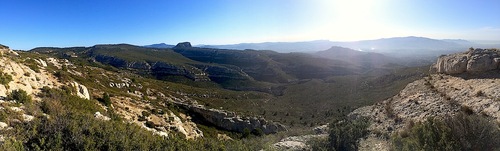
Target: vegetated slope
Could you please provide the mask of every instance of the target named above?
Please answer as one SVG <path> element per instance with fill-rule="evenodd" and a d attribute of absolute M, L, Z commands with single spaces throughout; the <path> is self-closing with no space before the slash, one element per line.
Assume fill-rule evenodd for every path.
<path fill-rule="evenodd" d="M 256 80 L 277 83 L 284 83 L 301 79 L 324 78 L 331 76 L 337 75 L 358 74 L 362 71 L 362 67 L 349 64 L 351 63 L 335 60 L 318 58 L 308 54 L 298 53 L 279 53 L 271 51 L 262 51 L 248 50 L 240 51 L 234 50 L 214 49 L 190 47 L 174 47 L 173 50 L 193 60 L 208 63 L 214 63 L 232 65 L 239 67 L 246 73 L 251 76 Z"/>
<path fill-rule="evenodd" d="M 189 43 L 183 43 L 188 45 L 184 47 L 177 46 L 172 49 L 160 49 L 140 47 L 125 44 L 115 45 L 98 45 L 87 48 L 38 48 L 31 50 L 34 52 L 47 53 L 72 60 L 78 60 L 90 62 L 95 61 L 104 64 L 108 64 L 121 69 L 130 69 L 146 75 L 151 75 L 159 79 L 170 81 L 181 82 L 188 84 L 198 85 L 202 84 L 209 85 L 217 84 L 227 89 L 263 91 L 263 92 L 274 93 L 273 83 L 286 83 L 303 79 L 323 79 L 329 76 L 344 75 L 351 75 L 360 74 L 372 68 L 354 65 L 347 62 L 322 58 L 318 58 L 308 54 L 296 53 L 288 53 L 286 54 L 269 51 L 259 51 L 247 50 L 243 51 L 201 48 L 191 47 Z M 192 82 L 194 81 L 206 81 L 204 82 Z"/>
<path fill-rule="evenodd" d="M 114 70 L 126 69 L 134 72 L 149 69 L 148 65 L 153 67 L 155 62 L 166 62 L 177 68 L 193 67 L 202 71 L 196 75 L 209 77 L 210 81 L 199 81 L 191 80 L 187 83 L 171 80 L 167 81 L 194 86 L 185 92 L 203 104 L 215 108 L 220 107 L 241 113 L 252 115 L 259 115 L 291 125 L 302 127 L 329 122 L 325 118 L 341 115 L 340 110 L 347 112 L 356 107 L 370 104 L 376 101 L 384 99 L 393 95 L 400 90 L 409 82 L 421 77 L 427 70 L 420 67 L 409 68 L 395 67 L 386 67 L 382 69 L 365 66 L 354 65 L 349 62 L 316 57 L 310 54 L 298 53 L 279 53 L 271 51 L 239 50 L 228 50 L 191 47 L 189 43 L 181 43 L 172 49 L 155 49 L 125 45 L 100 45 L 76 51 L 81 57 L 67 57 L 71 55 L 63 55 L 77 48 L 55 49 L 50 54 L 66 58 L 74 62 L 79 62 L 108 69 L 107 65 L 112 65 L 119 68 Z M 248 75 L 250 80 L 238 79 L 242 76 L 227 73 L 220 77 L 215 77 L 208 71 L 206 66 L 214 66 L 231 69 Z M 223 90 L 216 87 L 199 86 L 199 84 L 213 84 L 213 81 L 224 86 L 223 87 L 242 91 L 237 93 L 232 92 L 216 93 Z M 164 74 L 166 78 L 176 77 L 176 74 Z M 265 92 L 269 94 L 251 92 L 242 90 L 248 90 Z M 34 49 L 33 52 L 43 53 L 42 49 Z"/>
<path fill-rule="evenodd" d="M 325 50 L 316 52 L 314 55 L 325 58 L 345 61 L 354 64 L 361 66 L 374 68 L 375 67 L 380 68 L 392 63 L 392 64 L 396 64 L 400 62 L 402 62 L 401 61 L 395 58 L 389 57 L 379 53 L 360 51 L 342 47 L 334 46 L 333 46 L 329 49 Z"/>
<path fill-rule="evenodd" d="M 489 144 L 497 144 L 500 137 L 500 133 L 492 131 L 498 131 L 498 125 L 494 123 L 500 122 L 500 114 L 498 98 L 500 98 L 498 83 L 500 83 L 498 67 L 498 62 L 495 61 L 499 53 L 497 49 L 470 49 L 468 52 L 442 56 L 438 59 L 437 63 L 430 69 L 433 73 L 438 72 L 447 74 L 432 74 L 424 78 L 411 83 L 397 95 L 374 105 L 360 108 L 351 113 L 352 117 L 362 116 L 370 118 L 371 124 L 369 128 L 371 134 L 368 138 L 363 140 L 360 145 L 367 148 L 371 148 L 378 146 L 389 147 L 389 141 L 393 141 L 393 147 L 400 148 L 409 147 L 406 145 L 415 145 L 412 147 L 425 147 L 418 143 L 413 144 L 409 141 L 418 141 L 415 139 L 427 140 L 431 139 L 433 140 L 440 139 L 446 144 L 452 144 L 453 142 L 470 143 L 473 144 L 462 146 L 461 149 L 477 149 L 482 150 L 487 149 L 496 150 L 500 146 L 496 145 L 488 147 L 487 145 L 481 145 L 481 142 L 489 142 Z M 470 115 L 474 114 L 479 116 L 470 117 L 472 120 L 487 121 L 475 126 L 487 126 L 479 129 L 470 128 L 459 131 L 454 131 L 459 125 L 447 125 L 453 133 L 449 134 L 445 129 L 442 130 L 437 128 L 432 131 L 420 131 L 412 130 L 415 123 L 419 124 L 423 124 L 431 118 L 437 117 L 436 121 L 438 122 L 442 119 L 449 120 L 463 120 L 457 122 L 469 122 L 468 118 L 458 117 L 453 117 L 459 119 L 448 119 L 461 112 Z M 460 133 L 467 134 L 467 138 L 458 140 L 454 136 Z M 427 147 L 439 147 L 429 143 Z M 465 126 L 470 124 L 475 125 L 474 123 L 461 123 Z M 423 137 L 409 137 L 409 136 L 417 135 Z M 383 144 L 375 144 L 372 142 L 378 142 Z M 494 125 L 492 130 L 489 125 Z M 450 135 L 449 138 L 441 137 Z M 440 137 L 429 137 L 432 135 Z M 480 135 L 485 137 L 475 137 Z"/>
<path fill-rule="evenodd" d="M 187 84 L 211 86 L 215 84 L 208 81 L 216 81 L 220 79 L 228 80 L 243 81 L 238 83 L 246 83 L 246 85 L 242 85 L 242 89 L 246 88 L 258 90 L 260 89 L 252 85 L 262 85 L 255 81 L 245 73 L 240 71 L 240 69 L 234 66 L 226 66 L 218 64 L 211 64 L 195 61 L 187 58 L 169 49 L 160 49 L 141 47 L 123 44 L 118 45 L 98 45 L 87 48 L 57 48 L 53 49 L 49 48 L 36 48 L 32 50 L 33 52 L 46 53 L 60 57 L 66 58 L 72 60 L 78 60 L 81 62 L 98 62 L 107 65 L 111 65 L 117 68 L 130 70 L 145 76 L 151 76 L 163 80 L 179 82 Z M 220 83 L 223 87 L 232 88 L 231 85 L 222 82 Z M 73 54 L 76 56 L 69 55 L 67 54 Z"/>
<path fill-rule="evenodd" d="M 0 145 L 2 150 L 10 150 L 37 149 L 48 150 L 52 149 L 69 150 L 85 149 L 94 150 L 108 149 L 127 150 L 156 150 L 160 149 L 179 150 L 255 150 L 265 148 L 265 143 L 259 141 L 266 139 L 256 137 L 266 134 L 279 132 L 284 130 L 279 124 L 263 119 L 227 111 L 215 110 L 197 104 L 196 98 L 244 97 L 257 98 L 262 95 L 255 92 L 242 93 L 220 89 L 204 89 L 144 77 L 125 70 L 115 69 L 109 66 L 94 62 L 85 62 L 74 57 L 74 62 L 64 59 L 54 58 L 49 55 L 36 52 L 16 52 L 9 50 L 1 50 L 2 56 L 0 63 L 2 74 L 0 74 L 0 106 L 0 133 L 2 137 Z M 212 115 L 218 115 L 211 118 L 212 122 L 206 125 L 192 123 L 196 120 L 203 120 L 203 116 L 207 118 Z M 83 51 L 88 49 L 72 48 Z M 248 130 L 248 135 L 243 131 Z"/>

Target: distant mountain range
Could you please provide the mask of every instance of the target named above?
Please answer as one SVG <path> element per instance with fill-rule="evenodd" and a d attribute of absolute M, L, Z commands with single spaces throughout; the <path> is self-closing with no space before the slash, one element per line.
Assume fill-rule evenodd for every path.
<path fill-rule="evenodd" d="M 373 40 L 368 40 L 345 42 L 323 40 L 300 42 L 275 42 L 253 43 L 246 43 L 227 45 L 202 45 L 198 47 L 244 50 L 244 49 L 267 50 L 273 50 L 279 52 L 312 52 L 326 50 L 333 46 L 337 46 L 349 48 L 356 50 L 359 50 L 375 52 L 390 52 L 404 50 L 444 50 L 457 49 L 464 50 L 461 48 L 467 48 L 476 45 L 475 43 L 469 41 L 458 39 L 449 39 L 441 40 L 422 37 L 417 37 L 412 36 L 408 37 L 401 37 L 385 38 Z"/>
<path fill-rule="evenodd" d="M 161 43 L 157 44 L 146 45 L 143 47 L 154 48 L 172 48 L 176 45 L 171 45 L 163 43 Z"/>
<path fill-rule="evenodd" d="M 246 43 L 223 45 L 196 45 L 196 47 L 208 48 L 229 49 L 243 50 L 247 49 L 260 50 L 271 50 L 284 53 L 289 52 L 315 52 L 329 49 L 333 46 L 338 46 L 358 50 L 382 53 L 391 53 L 410 50 L 415 51 L 455 51 L 461 51 L 465 48 L 481 46 L 478 44 L 467 40 L 457 39 L 444 39 L 440 40 L 423 37 L 408 36 L 410 37 L 401 37 L 385 38 L 373 40 L 367 40 L 347 42 L 332 41 L 326 40 L 321 40 L 298 42 L 274 42 L 252 43 Z M 172 48 L 174 45 L 160 44 L 147 45 L 146 47 L 163 48 Z"/>
<path fill-rule="evenodd" d="M 400 61 L 396 58 L 389 57 L 379 53 L 361 51 L 355 50 L 348 48 L 334 46 L 329 49 L 323 51 L 319 51 L 313 54 L 316 56 L 329 59 L 332 59 L 344 61 L 357 65 L 362 66 L 374 67 L 379 68 L 392 63 L 395 64 Z"/>

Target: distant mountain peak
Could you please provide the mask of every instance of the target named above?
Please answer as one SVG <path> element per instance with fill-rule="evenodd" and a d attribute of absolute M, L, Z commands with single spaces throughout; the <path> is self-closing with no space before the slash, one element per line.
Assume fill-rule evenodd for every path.
<path fill-rule="evenodd" d="M 188 48 L 192 47 L 191 43 L 189 42 L 181 42 L 177 44 L 174 48 Z"/>

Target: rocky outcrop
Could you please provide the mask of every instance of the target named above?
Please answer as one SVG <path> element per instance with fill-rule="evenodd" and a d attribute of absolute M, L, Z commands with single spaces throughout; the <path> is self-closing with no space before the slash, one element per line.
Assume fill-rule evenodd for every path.
<path fill-rule="evenodd" d="M 101 120 L 107 121 L 111 119 L 111 118 L 108 117 L 103 115 L 99 112 L 95 112 L 94 115 L 95 118 Z"/>
<path fill-rule="evenodd" d="M 266 134 L 276 133 L 282 131 L 288 131 L 284 125 L 274 122 L 270 122 L 262 118 L 250 117 L 241 117 L 237 115 L 233 112 L 228 112 L 223 110 L 213 109 L 207 109 L 200 105 L 193 105 L 181 103 L 175 103 L 178 105 L 187 109 L 188 111 L 193 113 L 203 120 L 212 124 L 218 127 L 229 131 L 233 131 L 242 133 L 246 130 L 252 131 L 256 131 L 260 130 Z"/>
<path fill-rule="evenodd" d="M 76 82 L 72 82 L 71 85 L 72 86 L 76 89 L 76 94 L 78 97 L 90 100 L 90 95 L 86 87 L 85 86 L 80 84 Z"/>
<path fill-rule="evenodd" d="M 178 43 L 174 48 L 189 48 L 193 46 L 189 43 L 191 42 L 180 42 L 182 43 Z"/>
<path fill-rule="evenodd" d="M 151 104 L 126 97 L 112 97 L 113 104 L 115 112 L 123 118 L 130 122 L 134 123 L 148 130 L 153 132 L 158 135 L 168 137 L 169 134 L 176 133 L 183 134 L 186 139 L 193 139 L 203 137 L 203 132 L 198 128 L 196 124 L 191 121 L 191 117 L 185 115 L 181 113 L 174 114 L 172 111 L 155 109 L 157 112 L 152 114 L 150 109 L 155 108 Z M 151 114 L 146 116 L 142 114 L 146 112 Z M 147 122 L 151 123 L 148 125 L 145 123 Z"/>
<path fill-rule="evenodd" d="M 439 57 L 436 63 L 430 67 L 431 72 L 434 73 L 457 74 L 467 72 L 481 72 L 498 69 L 498 68 L 500 62 L 500 58 L 499 51 L 495 49 L 470 49 L 469 52 L 446 55 Z"/>

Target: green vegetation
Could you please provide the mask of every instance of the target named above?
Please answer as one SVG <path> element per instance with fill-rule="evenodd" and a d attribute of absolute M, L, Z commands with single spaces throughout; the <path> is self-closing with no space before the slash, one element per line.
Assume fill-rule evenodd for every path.
<path fill-rule="evenodd" d="M 0 133 L 6 138 L 4 143 L 0 144 L 0 150 L 218 150 L 253 150 L 266 149 L 268 138 L 256 138 L 252 137 L 228 141 L 220 141 L 216 138 L 212 137 L 208 137 L 194 140 L 187 140 L 175 133 L 169 134 L 168 138 L 156 135 L 131 123 L 123 122 L 117 118 L 110 121 L 105 121 L 97 119 L 92 116 L 94 112 L 99 111 L 103 114 L 102 108 L 96 104 L 97 102 L 79 98 L 74 96 L 63 90 L 44 87 L 39 95 L 43 100 L 37 107 L 51 118 L 43 116 L 36 118 L 32 121 L 24 123 L 13 123 L 13 129 L 8 129 L 0 130 Z M 0 113 L 0 119 L 5 120 L 3 115 L 11 115 L 3 112 L 8 110 L 2 110 Z"/>
<path fill-rule="evenodd" d="M 248 50 L 242 51 L 196 48 L 156 49 L 139 47 L 130 45 L 98 45 L 93 47 L 53 48 L 37 48 L 32 51 L 47 55 L 68 59 L 80 68 L 85 68 L 84 77 L 72 76 L 68 72 L 55 70 L 55 75 L 62 81 L 66 79 L 72 79 L 91 88 L 98 89 L 109 94 L 122 95 L 129 95 L 122 90 L 101 85 L 87 79 L 94 79 L 105 85 L 111 82 L 120 81 L 119 77 L 133 79 L 135 84 L 139 83 L 148 88 L 154 89 L 166 94 L 177 96 L 181 93 L 197 100 L 202 104 L 214 108 L 219 107 L 245 115 L 262 116 L 267 119 L 280 122 L 288 126 L 307 128 L 313 126 L 323 124 L 349 112 L 353 109 L 386 99 L 396 94 L 410 82 L 422 77 L 428 69 L 427 66 L 410 68 L 362 69 L 350 66 L 344 62 L 333 61 L 328 59 L 319 59 L 307 54 L 297 53 L 282 54 L 271 51 L 262 51 Z M 140 65 L 144 63 L 153 63 L 158 61 L 168 63 L 177 67 L 188 68 L 195 67 L 199 69 L 222 69 L 213 71 L 222 72 L 227 69 L 240 70 L 248 74 L 253 80 L 243 80 L 223 78 L 211 78 L 212 81 L 197 81 L 177 75 L 154 76 L 151 72 L 140 69 L 120 68 L 127 63 L 136 63 L 133 65 Z M 304 74 L 322 71 L 322 75 L 306 75 Z M 127 88 L 132 92 L 136 91 L 145 92 L 136 88 Z M 70 57 L 64 54 L 75 54 L 80 57 Z M 105 57 L 100 61 L 96 61 L 98 56 Z M 277 109 L 276 105 L 286 105 Z"/>
<path fill-rule="evenodd" d="M 434 118 L 429 118 L 426 122 L 420 123 L 407 127 L 407 129 L 391 137 L 393 150 L 495 150 L 500 149 L 500 133 L 498 125 L 489 121 L 483 117 L 478 115 L 473 115 L 459 114 L 449 118 L 442 119 Z"/>
<path fill-rule="evenodd" d="M 1 72 L 0 73 L 0 84 L 5 85 L 9 85 L 7 84 L 13 80 L 11 75 Z"/>
<path fill-rule="evenodd" d="M 105 141 L 126 146 L 122 148 L 111 148 L 127 150 L 129 146 L 150 146 L 151 148 L 134 147 L 130 150 L 153 150 L 158 147 L 181 150 L 259 150 L 280 139 L 273 135 L 263 135 L 262 130 L 248 130 L 243 133 L 231 133 L 206 125 L 199 124 L 198 127 L 203 131 L 205 138 L 194 140 L 183 140 L 183 135 L 173 133 L 171 138 L 153 137 L 150 132 L 144 132 L 134 125 L 120 124 L 109 107 L 107 113 L 97 104 L 111 106 L 111 97 L 117 102 L 123 96 L 138 101 L 148 102 L 153 108 L 146 109 L 138 118 L 149 127 L 155 127 L 153 122 L 147 121 L 147 116 L 165 111 L 172 111 L 176 115 L 187 112 L 166 103 L 160 95 L 179 98 L 190 98 L 210 108 L 220 108 L 235 112 L 241 116 L 259 116 L 282 123 L 290 128 L 290 133 L 301 134 L 315 126 L 326 123 L 343 116 L 358 107 L 368 105 L 395 95 L 408 83 L 423 76 L 429 67 L 371 69 L 364 68 L 326 59 L 319 59 L 306 54 L 297 53 L 283 54 L 270 51 L 255 51 L 251 50 L 241 51 L 190 48 L 174 49 L 155 49 L 126 45 L 99 45 L 94 47 L 56 48 L 38 48 L 33 51 L 42 55 L 70 60 L 75 66 L 63 66 L 63 70 L 59 70 L 50 63 L 46 69 L 61 81 L 75 81 L 98 93 L 91 94 L 97 100 L 86 100 L 70 95 L 74 90 L 68 87 L 59 90 L 44 88 L 40 95 L 45 98 L 39 106 L 43 112 L 51 116 L 64 117 L 62 121 L 68 122 L 75 118 L 80 121 L 63 125 L 61 129 L 72 133 L 58 135 L 66 140 L 69 136 L 82 140 L 71 143 L 87 146 L 92 150 L 100 150 L 114 146 L 85 140 Z M 332 135 L 317 146 L 332 150 L 354 150 L 358 139 L 366 135 L 366 120 L 359 119 L 332 124 Z M 97 123 L 107 126 L 105 122 L 95 121 L 91 115 L 98 111 L 112 118 L 111 127 L 117 127 L 116 130 L 97 130 L 89 132 L 96 125 L 88 124 L 81 130 L 72 127 L 84 122 Z M 27 136 L 15 135 L 18 141 L 10 142 L 14 145 L 19 145 L 35 150 L 31 146 L 43 146 L 40 142 L 60 139 L 47 136 L 36 129 L 37 137 L 33 133 L 33 138 L 43 140 L 33 144 L 23 143 L 33 139 Z M 182 72 L 199 70 L 205 71 L 210 77 L 212 81 L 196 81 L 181 75 L 171 75 L 169 71 Z M 150 70 L 146 66 L 160 62 L 167 63 L 172 66 L 172 70 L 158 70 L 166 75 L 158 76 L 152 72 L 159 72 Z M 134 137 L 149 137 L 146 139 L 160 143 L 141 142 L 131 143 L 134 139 L 115 141 L 123 135 Z M 54 126 L 54 119 L 41 119 L 34 122 L 33 127 Z M 218 134 L 225 134 L 236 140 L 224 142 L 217 140 Z M 112 87 L 110 83 L 122 83 L 129 80 L 130 87 Z M 228 70 L 242 72 L 249 75 L 249 79 L 239 79 L 239 75 Z M 35 53 L 22 53 L 22 56 L 33 58 Z M 118 134 L 125 129 L 131 129 L 135 134 L 126 133 Z M 130 93 L 138 92 L 149 96 L 138 97 Z M 193 146 L 207 146 L 190 148 L 181 144 Z M 74 71 L 82 73 L 81 75 L 73 75 Z M 67 148 L 56 145 L 55 148 Z"/>
<path fill-rule="evenodd" d="M 19 90 L 14 90 L 10 93 L 8 94 L 7 99 L 8 100 L 14 100 L 19 103 L 27 104 L 32 103 L 32 99 L 31 96 L 28 95 L 27 92 L 21 89 L 17 89 Z"/>
<path fill-rule="evenodd" d="M 110 106 L 112 103 L 110 97 L 108 93 L 104 93 L 102 98 L 97 100 L 101 102 L 106 106 Z"/>
<path fill-rule="evenodd" d="M 29 68 L 38 73 L 40 72 L 40 68 L 39 65 L 35 60 L 35 59 L 28 58 L 30 59 L 26 59 L 24 62 L 24 65 L 28 66 Z"/>
<path fill-rule="evenodd" d="M 358 150 L 358 143 L 359 139 L 367 136 L 369 132 L 367 129 L 370 124 L 367 118 L 362 117 L 355 119 L 351 120 L 345 119 L 335 121 L 329 126 L 330 130 L 329 137 L 325 140 L 326 139 L 313 140 L 311 141 L 313 150 L 332 150 L 351 151 Z"/>
<path fill-rule="evenodd" d="M 0 44 L 0 49 L 8 49 L 10 47 Z"/>

